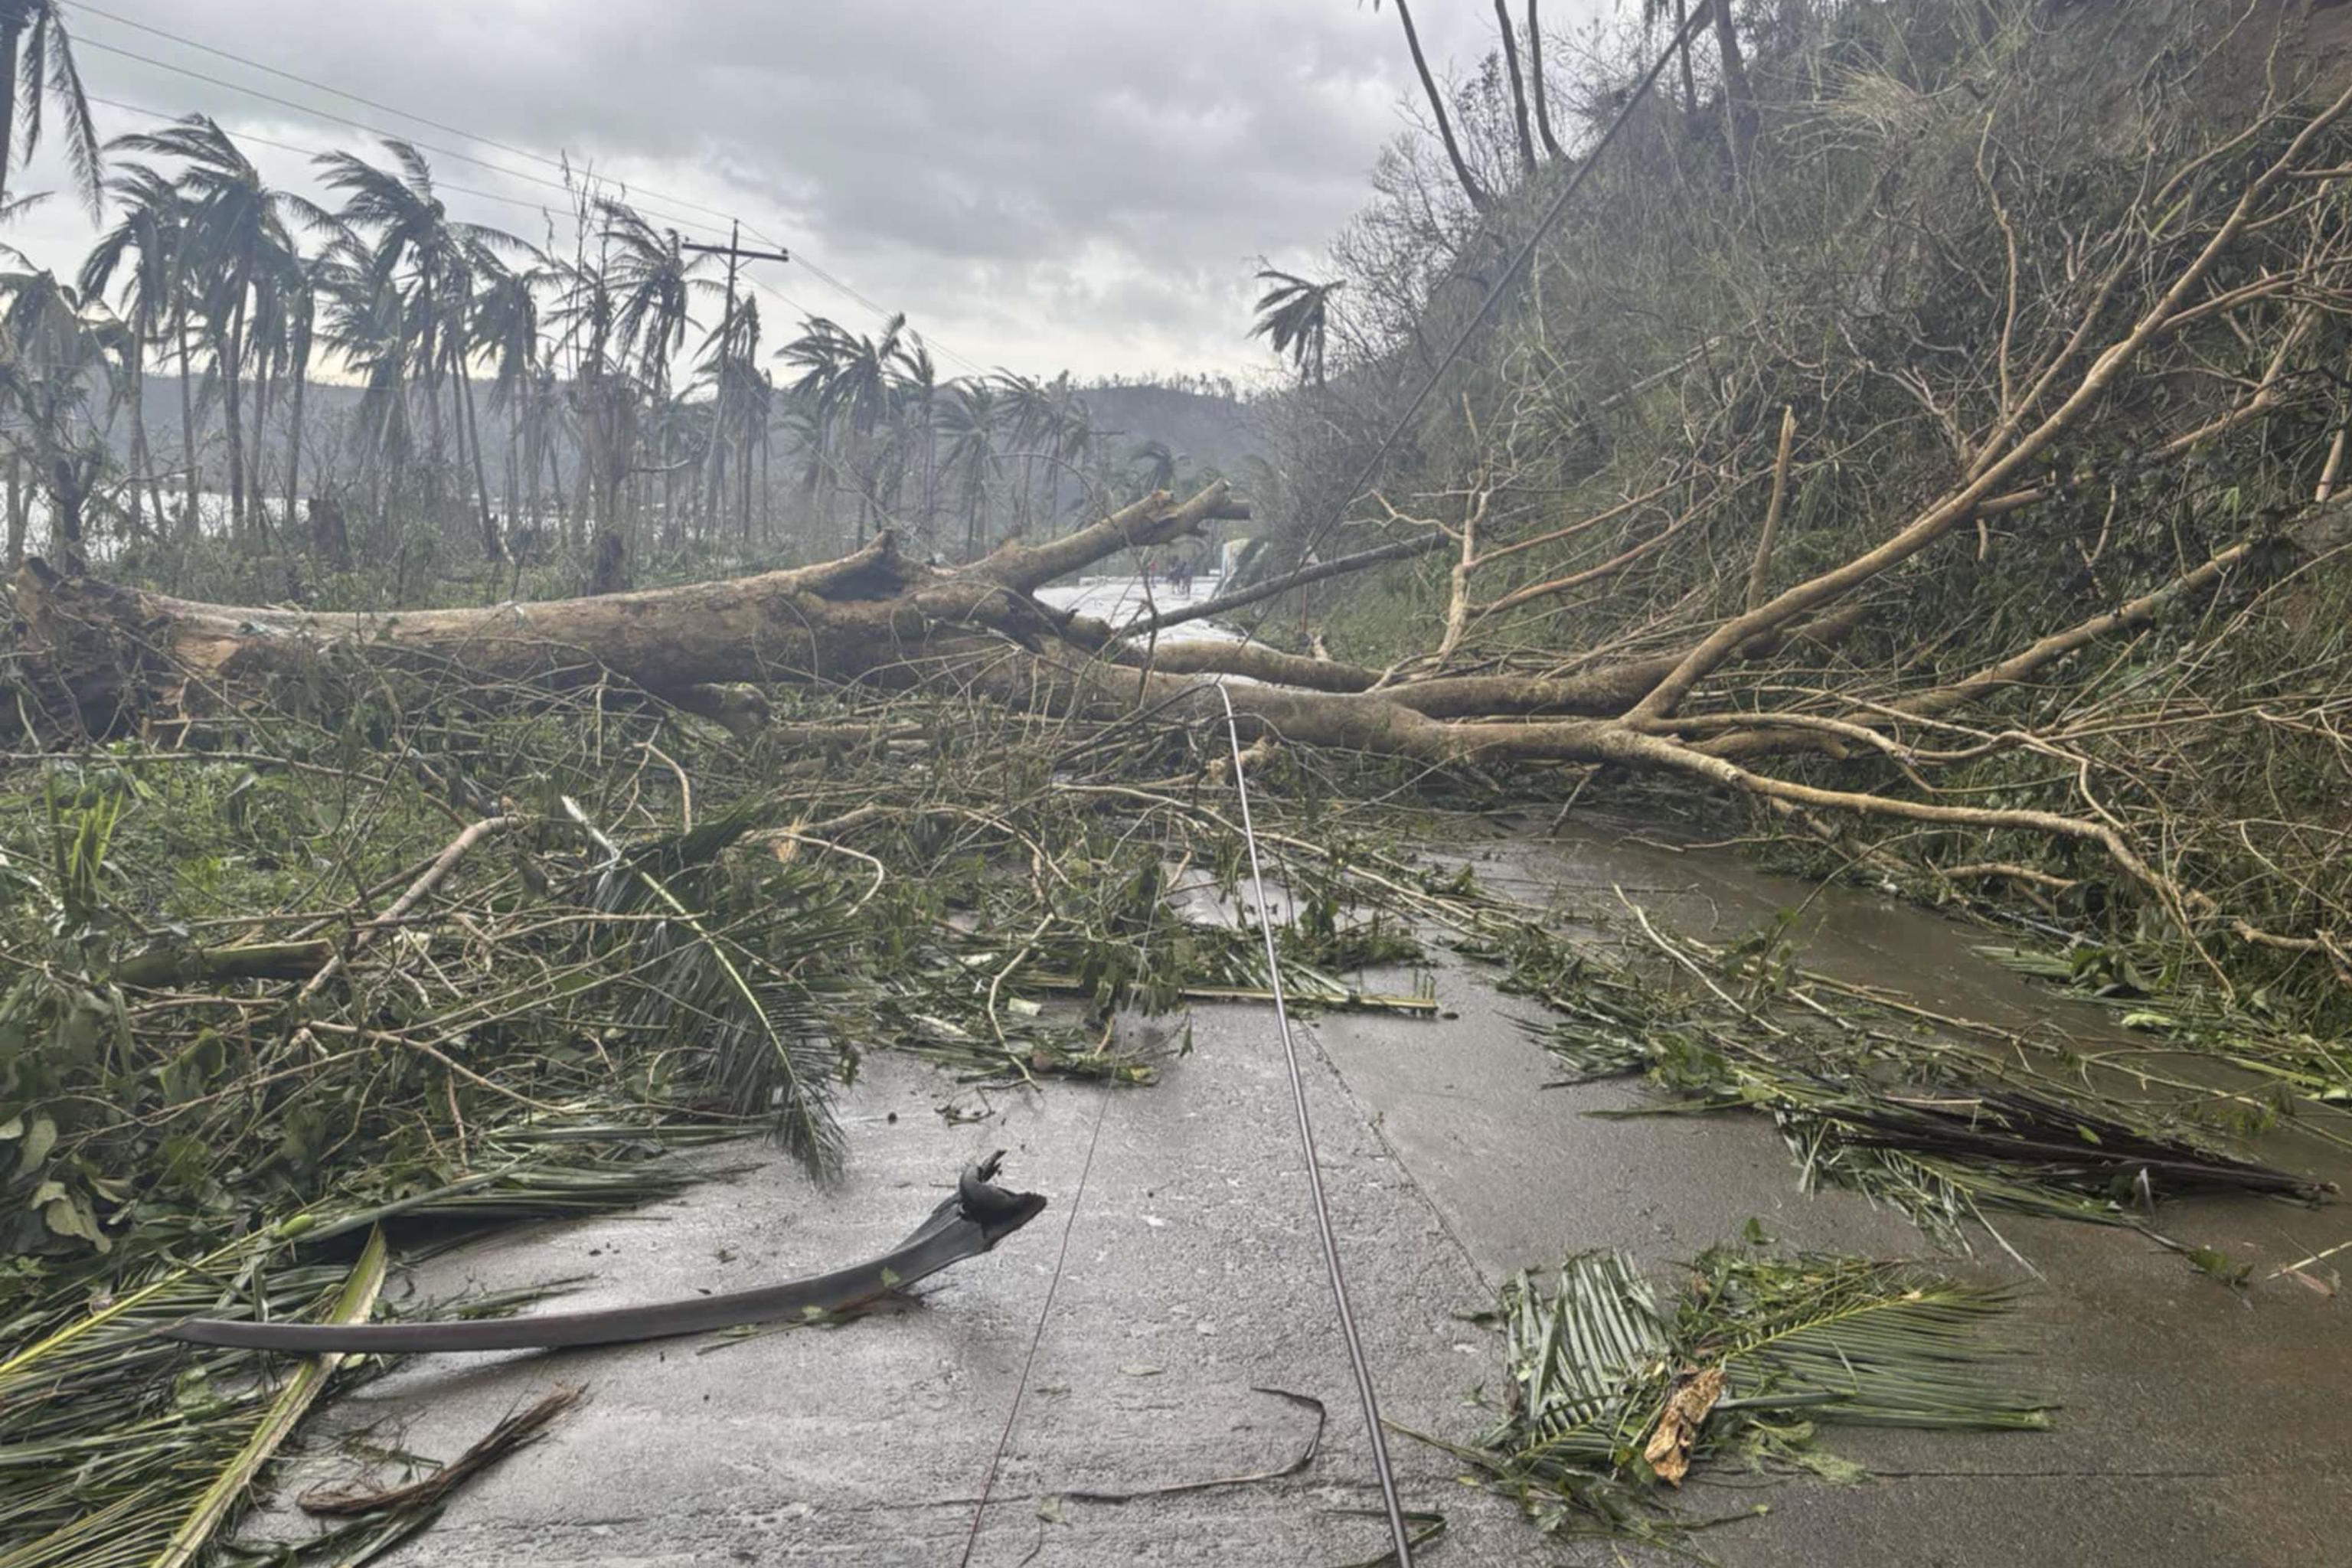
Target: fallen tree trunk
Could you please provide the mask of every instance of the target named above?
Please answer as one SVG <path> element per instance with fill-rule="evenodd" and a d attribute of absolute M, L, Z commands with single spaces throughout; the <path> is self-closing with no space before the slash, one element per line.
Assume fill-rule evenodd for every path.
<path fill-rule="evenodd" d="M 1074 617 L 1036 602 L 1034 588 L 1123 549 L 1156 544 L 1193 532 L 1209 519 L 1247 515 L 1221 481 L 1179 505 L 1160 491 L 1065 538 L 1036 546 L 1013 542 L 961 571 L 929 567 L 902 553 L 889 532 L 839 561 L 740 578 L 591 597 L 475 608 L 361 613 L 211 605 L 54 571 L 37 559 L 26 562 L 16 584 L 29 655 L 54 718 L 101 735 L 188 712 L 265 702 L 276 682 L 305 674 L 320 658 L 356 657 L 401 668 L 460 672 L 470 681 L 560 689 L 614 679 L 702 707 L 706 686 L 741 681 L 853 680 L 907 657 L 940 624 L 986 626 L 1033 646 L 1057 637 Z"/>
<path fill-rule="evenodd" d="M 107 733 L 213 710 L 268 703 L 275 686 L 339 658 L 539 692 L 609 682 L 642 689 L 742 729 L 765 723 L 761 706 L 725 684 L 825 681 L 968 692 L 1033 710 L 1106 720 L 1151 713 L 1204 721 L 1223 714 L 1208 686 L 1223 679 L 1241 724 L 1253 737 L 1446 766 L 1476 761 L 1605 765 L 1675 774 L 1782 808 L 1830 810 L 1953 829 L 2019 830 L 2094 847 L 2189 930 L 2200 909 L 2109 821 L 2042 811 L 1955 805 L 1863 790 L 1832 790 L 1756 772 L 1730 753 L 1801 746 L 1844 755 L 1873 748 L 1901 762 L 1905 750 L 1885 729 L 1915 714 L 1795 717 L 1757 746 L 1757 715 L 1659 716 L 1660 693 L 1688 691 L 1701 650 L 1717 665 L 1769 657 L 1793 644 L 1830 647 L 1868 614 L 1861 601 L 1822 605 L 1811 620 L 1736 616 L 1691 645 L 1563 674 L 1433 674 L 1415 680 L 1242 643 L 1187 643 L 1139 649 L 1105 625 L 1040 602 L 1037 588 L 1124 549 L 1163 543 L 1242 510 L 1220 481 L 1180 504 L 1162 491 L 1055 542 L 1008 545 L 965 569 L 933 568 L 901 554 L 889 532 L 838 561 L 729 581 L 542 604 L 366 615 L 210 605 L 53 572 L 32 561 L 18 580 L 27 651 L 47 695 L 90 733 Z M 2172 597 L 2212 584 L 2243 552 L 2231 551 L 2167 590 L 1929 695 L 1935 709 L 1972 700 L 2106 633 L 2140 625 Z"/>

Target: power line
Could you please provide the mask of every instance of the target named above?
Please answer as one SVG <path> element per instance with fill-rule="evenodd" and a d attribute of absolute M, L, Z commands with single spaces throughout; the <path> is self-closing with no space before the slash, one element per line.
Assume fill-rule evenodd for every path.
<path fill-rule="evenodd" d="M 436 180 L 436 190 L 511 205 L 549 216 L 555 209 L 530 200 Z M 175 122 L 180 117 L 165 111 L 99 94 L 88 94 L 89 102 L 164 122 Z M 310 159 L 320 155 L 320 148 L 289 142 L 240 131 L 240 141 Z M 774 286 L 747 273 L 747 279 L 752 286 L 774 297 L 802 319 L 814 318 L 815 310 Z"/>
<path fill-rule="evenodd" d="M 1319 1163 L 1299 1060 L 1286 1005 L 1280 962 L 1254 825 L 1235 710 L 1223 679 L 1208 683 L 1220 698 L 1226 719 L 1242 837 L 1247 850 L 1254 898 L 1268 961 L 1268 976 L 1318 1235 L 1337 1317 L 1355 1379 L 1375 1470 L 1391 1537 L 1394 1559 L 1401 1568 L 1412 1568 L 1412 1549 L 1389 1457 L 1374 1385 L 1349 1299 Z"/>
<path fill-rule="evenodd" d="M 737 215 L 651 187 L 573 170 L 566 162 L 425 116 L 77 0 L 76 10 L 320 92 L 480 144 L 586 180 L 598 177 L 624 192 L 636 192 L 669 206 L 699 212 L 730 223 L 740 221 Z M 393 133 L 352 118 L 87 37 L 86 45 L 163 69 L 383 138 Z M 542 184 L 573 195 L 575 188 L 563 181 L 509 168 L 467 153 L 404 137 L 423 151 L 475 164 L 511 179 Z M 793 258 L 824 282 L 886 321 L 897 314 L 800 254 Z M 985 374 L 982 367 L 931 334 L 922 334 L 924 342 L 975 374 Z M 693 222 L 635 199 L 632 204 L 650 216 L 688 227 Z M 745 231 L 781 250 L 793 248 L 747 222 Z M 272 145 L 263 138 L 252 137 L 258 144 Z"/>
<path fill-rule="evenodd" d="M 83 37 L 79 47 L 91 47 L 268 102 L 299 113 L 346 126 L 382 139 L 405 142 L 421 151 L 481 167 L 512 180 L 546 186 L 575 198 L 592 176 L 583 173 L 583 187 L 575 187 L 559 180 L 514 169 L 449 148 L 404 137 L 362 121 L 99 40 Z M 710 232 L 697 222 L 639 202 L 631 204 L 653 217 L 701 232 Z"/>
<path fill-rule="evenodd" d="M 440 122 L 316 80 L 76 0 L 71 8 L 316 90 L 425 125 L 435 130 L 480 142 L 514 155 L 558 168 L 564 167 L 558 160 Z"/>
<path fill-rule="evenodd" d="M 1677 51 L 1725 0 L 1702 0 L 1619 106 L 1617 113 L 1591 151 L 1587 152 L 1447 351 L 1429 373 L 1413 397 L 1351 479 L 1329 516 L 1310 533 L 1301 560 L 1312 554 L 1318 543 L 1343 520 L 1355 500 L 1378 475 L 1380 468 L 1444 374 L 1525 271 L 1539 244 L 1562 216 L 1601 159 L 1640 108 Z M 1180 611 L 1121 628 L 1124 632 L 1152 631 L 1192 616 Z M 1253 622 L 1246 637 L 1254 639 L 1272 605 Z"/>
<path fill-rule="evenodd" d="M 547 215 L 553 210 L 545 203 L 494 193 L 436 179 L 435 191 L 457 194 L 520 207 Z M 182 116 L 90 92 L 87 100 L 112 109 L 169 123 L 178 122 Z M 283 142 L 241 130 L 236 138 L 242 142 L 313 159 L 322 155 L 323 149 Z"/>

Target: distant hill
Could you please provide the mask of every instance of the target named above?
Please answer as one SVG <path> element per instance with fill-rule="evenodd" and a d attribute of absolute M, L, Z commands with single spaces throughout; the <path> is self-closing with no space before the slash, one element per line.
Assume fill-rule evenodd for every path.
<path fill-rule="evenodd" d="M 1242 458 L 1266 449 L 1257 417 L 1249 406 L 1231 396 L 1164 385 L 1093 385 L 1079 389 L 1095 426 L 1106 433 L 1105 454 L 1114 463 L 1121 462 L 1134 447 L 1156 438 L 1197 467 L 1234 475 Z M 150 440 L 161 468 L 175 465 L 182 444 L 178 376 L 152 373 L 145 382 L 143 404 Z M 357 386 L 312 381 L 306 394 L 306 465 L 316 463 L 317 444 L 352 418 L 361 395 Z M 488 459 L 494 471 L 503 466 L 507 423 L 488 411 L 485 388 L 477 384 L 478 408 Z M 200 420 L 199 447 L 217 453 L 221 414 L 216 406 Z M 110 434 L 119 456 L 128 457 L 131 424 L 127 412 L 118 417 Z M 274 438 L 282 443 L 289 400 L 275 399 L 269 425 Z M 560 454 L 567 483 L 571 482 L 573 455 L 568 449 Z"/>
<path fill-rule="evenodd" d="M 1266 444 L 1261 422 L 1250 406 L 1233 397 L 1160 385 L 1094 385 L 1079 389 L 1096 426 L 1115 434 L 1109 445 L 1115 456 L 1123 457 L 1129 448 L 1152 439 L 1160 440 L 1180 456 L 1189 456 L 1196 466 L 1212 467 L 1231 478 L 1244 458 L 1265 453 Z"/>

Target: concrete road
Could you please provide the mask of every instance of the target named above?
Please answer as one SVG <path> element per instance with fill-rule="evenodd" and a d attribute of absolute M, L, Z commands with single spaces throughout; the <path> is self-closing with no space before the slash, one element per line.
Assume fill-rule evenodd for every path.
<path fill-rule="evenodd" d="M 1136 1041 L 1168 1052 L 1157 1088 L 980 1096 L 916 1063 L 878 1054 L 848 1103 L 850 1177 L 824 1196 L 777 1161 L 646 1214 L 562 1227 L 449 1256 L 419 1271 L 430 1293 L 593 1275 L 565 1306 L 611 1306 L 773 1280 L 886 1249 L 931 1207 L 965 1159 L 1005 1146 L 1010 1183 L 1050 1194 L 1054 1207 L 993 1254 L 950 1272 L 909 1311 L 741 1341 L 415 1363 L 338 1406 L 330 1422 L 421 1453 L 452 1457 L 509 1410 L 557 1384 L 584 1384 L 590 1403 L 456 1500 L 444 1521 L 390 1562 L 448 1568 L 730 1563 L 938 1564 L 979 1564 L 1355 1563 L 1383 1550 L 1364 1439 L 1318 1259 L 1270 1013 L 1212 1006 L 1192 1015 L 1189 1055 L 1164 1024 Z M 2233 1201 L 2168 1210 L 2170 1230 L 2256 1263 L 2256 1288 L 2234 1294 L 2129 1232 L 2020 1221 L 2003 1232 L 2043 1279 L 2015 1326 L 2036 1356 L 2023 1373 L 2064 1401 L 2051 1435 L 1833 1433 L 1831 1446 L 1877 1473 L 1868 1484 L 1716 1488 L 1697 1507 L 1769 1513 L 1703 1538 L 1725 1563 L 1991 1568 L 2337 1563 L 2352 1556 L 2352 1346 L 2341 1301 L 2270 1270 L 2352 1236 L 2352 1212 Z M 1580 1247 L 1625 1246 L 1661 1273 L 1757 1217 L 1786 1241 L 1895 1257 L 1927 1250 L 1907 1222 L 1841 1194 L 1807 1198 L 1771 1130 L 1756 1118 L 1596 1120 L 1581 1112 L 1635 1100 L 1626 1086 L 1546 1089 L 1550 1065 L 1478 974 L 1451 966 L 1439 975 L 1451 1019 L 1327 1016 L 1302 1035 L 1340 1241 L 1388 1416 L 1402 1426 L 1466 1439 L 1481 1423 L 1464 1395 L 1499 1373 L 1495 1336 L 1455 1315 L 1488 1304 L 1501 1277 Z M 1824 905 L 1811 961 L 1885 976 L 1895 953 L 1924 1002 L 2047 1016 L 2064 1009 L 1966 952 L 1966 937 L 1916 911 L 1847 900 Z M 1393 1443 L 1409 1505 L 1444 1510 L 1449 1529 L 1430 1560 L 1467 1564 L 1616 1561 L 1605 1547 L 1550 1543 L 1434 1450 L 1404 1438 Z M 1611 882 L 1643 885 L 1686 920 L 1738 930 L 1789 890 L 1761 879 L 1703 879 L 1669 853 L 1634 864 L 1571 845 L 1493 868 L 1593 901 Z M 1302 1450 L 1314 1418 L 1259 1386 L 1311 1394 L 1329 1408 L 1322 1451 L 1296 1477 L 1118 1503 L 1068 1500 L 1068 1490 L 1128 1491 L 1279 1468 Z M 1001 1436 L 1004 1456 L 975 1537 L 975 1502 Z M 1998 1253 L 1958 1266 L 2012 1279 L 2020 1267 Z M 2325 1167 L 2315 1143 L 2270 1149 L 2273 1158 Z M 341 1473 L 331 1456 L 293 1485 Z"/>

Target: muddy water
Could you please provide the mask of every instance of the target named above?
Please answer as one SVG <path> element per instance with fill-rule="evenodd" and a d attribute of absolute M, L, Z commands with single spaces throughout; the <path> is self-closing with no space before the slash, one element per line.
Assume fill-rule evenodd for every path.
<path fill-rule="evenodd" d="M 1832 1447 L 1865 1462 L 1878 1479 L 1865 1488 L 1804 1485 L 1773 1496 L 1770 1515 L 1708 1540 L 1727 1564 L 2310 1564 L 2352 1561 L 2352 1349 L 2336 1271 L 2352 1251 L 2308 1268 L 2309 1283 L 2277 1270 L 2352 1237 L 2352 1208 L 2236 1198 L 2170 1203 L 2158 1215 L 2166 1233 L 2253 1266 L 2250 1288 L 2233 1291 L 2128 1229 L 1997 1216 L 2014 1258 L 1986 1240 L 1950 1268 L 2021 1284 L 2029 1293 L 2011 1331 L 2032 1357 L 2018 1375 L 2062 1400 L 2051 1435 L 1838 1433 Z M 1626 1247 L 1655 1272 L 1736 1235 L 1751 1215 L 1785 1244 L 1900 1258 L 1930 1250 L 1908 1221 L 1845 1193 L 1802 1194 L 1790 1156 L 1761 1116 L 1597 1118 L 1590 1113 L 1655 1104 L 1632 1084 L 1553 1088 L 1548 1059 L 1515 1022 L 1527 1012 L 1466 965 L 1448 965 L 1439 993 L 1458 1016 L 1434 1026 L 1367 1016 L 1320 1019 L 1314 1037 L 1444 1220 L 1448 1233 L 1489 1279 L 1584 1247 Z M 1825 974 L 1899 994 L 1916 1005 L 2082 1049 L 2137 1049 L 2105 1009 L 2054 994 L 1970 951 L 1996 937 L 1889 899 L 1761 874 L 1728 852 L 1681 847 L 1649 825 L 1586 818 L 1553 838 L 1541 820 L 1496 822 L 1449 847 L 1487 879 L 1604 941 L 1642 942 L 1619 892 L 1664 928 L 1721 942 L 1794 909 L 1804 964 Z M 2263 1141 L 2261 1157 L 2342 1184 L 2352 1167 L 2335 1147 L 2290 1129 Z M 1728 1512 L 1750 1506 L 1753 1493 L 1715 1498 Z"/>

